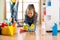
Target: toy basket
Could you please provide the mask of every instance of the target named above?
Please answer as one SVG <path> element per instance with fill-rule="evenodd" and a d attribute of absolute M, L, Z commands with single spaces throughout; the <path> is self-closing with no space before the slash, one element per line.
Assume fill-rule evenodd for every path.
<path fill-rule="evenodd" d="M 10 26 L 6 27 L 2 27 L 2 34 L 5 35 L 12 35 L 10 36 L 14 35 L 15 31 L 16 31 L 16 27 Z"/>

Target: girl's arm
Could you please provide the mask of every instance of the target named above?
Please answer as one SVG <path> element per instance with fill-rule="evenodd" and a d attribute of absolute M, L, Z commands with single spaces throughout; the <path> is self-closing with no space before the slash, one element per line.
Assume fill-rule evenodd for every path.
<path fill-rule="evenodd" d="M 34 24 L 36 24 L 37 23 L 37 19 L 38 15 L 36 12 L 36 21 L 35 19 Z"/>

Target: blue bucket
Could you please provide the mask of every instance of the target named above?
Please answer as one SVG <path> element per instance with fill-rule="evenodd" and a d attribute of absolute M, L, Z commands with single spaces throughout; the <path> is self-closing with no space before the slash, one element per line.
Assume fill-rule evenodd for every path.
<path fill-rule="evenodd" d="M 56 23 L 55 23 L 53 27 L 52 28 L 52 36 L 57 36 L 58 32 L 58 28 L 56 27 L 58 27 Z"/>

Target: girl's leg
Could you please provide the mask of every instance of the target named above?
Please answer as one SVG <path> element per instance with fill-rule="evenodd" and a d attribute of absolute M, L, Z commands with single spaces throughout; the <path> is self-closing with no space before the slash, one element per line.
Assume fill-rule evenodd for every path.
<path fill-rule="evenodd" d="M 16 11 L 14 16 L 16 17 L 14 17 L 16 22 L 17 22 L 17 13 Z"/>
<path fill-rule="evenodd" d="M 18 8 L 18 4 L 20 3 L 17 3 L 15 13 L 15 20 L 17 23 L 17 18 Z"/>
<path fill-rule="evenodd" d="M 12 4 L 11 5 L 11 15 L 12 21 L 11 21 L 13 24 L 14 20 L 14 7 L 15 3 L 14 3 Z"/>
<path fill-rule="evenodd" d="M 13 9 L 13 5 L 11 3 L 11 15 L 12 21 L 11 21 L 13 24 L 13 17 L 14 19 L 13 15 L 14 11 Z"/>

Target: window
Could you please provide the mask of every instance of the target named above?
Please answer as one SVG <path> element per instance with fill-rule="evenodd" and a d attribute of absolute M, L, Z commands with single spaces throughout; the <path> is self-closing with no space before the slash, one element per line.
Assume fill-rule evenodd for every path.
<path fill-rule="evenodd" d="M 29 4 L 34 4 L 35 8 L 35 9 L 38 14 L 39 15 L 39 0 L 19 0 L 18 13 L 18 20 L 24 20 L 25 18 L 25 13 L 26 9 Z M 10 19 L 9 18 L 11 17 L 11 13 L 10 8 L 9 0 L 6 0 L 6 18 Z M 39 16 L 38 16 L 38 17 L 39 17 Z"/>

